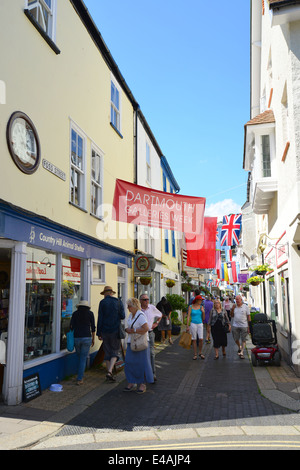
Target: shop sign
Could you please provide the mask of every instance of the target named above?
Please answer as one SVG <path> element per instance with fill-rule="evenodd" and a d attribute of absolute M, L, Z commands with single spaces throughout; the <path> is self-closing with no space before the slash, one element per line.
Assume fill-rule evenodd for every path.
<path fill-rule="evenodd" d="M 23 379 L 23 398 L 25 402 L 27 402 L 41 395 L 41 389 L 39 375 L 38 373 L 31 375 Z"/>

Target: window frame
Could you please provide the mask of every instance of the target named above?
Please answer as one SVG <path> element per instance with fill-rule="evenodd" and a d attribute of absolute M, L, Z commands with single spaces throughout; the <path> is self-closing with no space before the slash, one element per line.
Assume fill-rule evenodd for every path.
<path fill-rule="evenodd" d="M 106 283 L 106 264 L 104 261 L 96 259 L 92 259 L 91 262 L 91 284 L 94 285 L 101 285 Z M 101 277 L 99 278 L 94 278 L 93 271 L 94 265 L 100 266 L 101 270 Z"/>
<path fill-rule="evenodd" d="M 103 216 L 102 204 L 103 202 L 103 160 L 104 154 L 102 150 L 93 143 L 92 142 L 91 149 L 91 182 L 90 205 L 90 214 L 102 220 Z M 93 178 L 93 151 L 99 158 L 99 169 L 100 173 L 99 178 L 99 182 Z M 96 208 L 96 211 L 94 211 L 92 199 L 93 197 L 93 189 L 99 193 L 98 198 L 99 196 L 99 203 Z"/>
<path fill-rule="evenodd" d="M 149 185 L 151 185 L 151 149 L 150 145 L 148 141 L 146 141 L 146 180 Z"/>
<path fill-rule="evenodd" d="M 56 35 L 57 13 L 57 0 L 51 0 L 51 7 L 47 4 L 46 0 L 33 0 L 32 4 L 29 3 L 30 0 L 25 0 L 25 5 L 24 12 L 27 17 L 36 28 L 39 32 L 56 54 L 60 54 L 60 50 L 56 45 Z M 43 7 L 48 12 L 49 16 L 49 21 L 43 24 L 39 20 L 39 16 L 44 19 L 43 12 Z M 34 12 L 35 8 L 38 11 Z"/>
<path fill-rule="evenodd" d="M 71 122 L 70 127 L 70 182 L 69 203 L 82 210 L 86 211 L 86 158 L 87 138 L 83 131 L 73 122 Z M 83 143 L 82 146 L 82 168 L 78 167 L 77 165 L 72 162 L 72 135 L 73 131 L 81 138 Z M 80 184 L 79 189 L 79 202 L 78 204 L 72 200 L 72 177 L 73 171 L 79 175 L 79 180 Z"/>
<path fill-rule="evenodd" d="M 122 111 L 121 100 L 121 89 L 117 81 L 114 77 L 115 76 L 111 75 L 110 86 L 110 123 L 113 128 L 122 136 L 121 131 L 122 127 L 121 122 Z M 113 101 L 112 90 L 113 86 L 118 94 L 118 108 L 115 102 Z M 116 114 L 116 123 L 113 116 L 113 112 L 117 113 Z"/>

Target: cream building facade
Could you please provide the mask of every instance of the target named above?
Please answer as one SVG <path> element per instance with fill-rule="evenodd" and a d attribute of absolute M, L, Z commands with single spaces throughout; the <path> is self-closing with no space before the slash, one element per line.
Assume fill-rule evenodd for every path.
<path fill-rule="evenodd" d="M 299 129 L 300 116 L 299 83 L 300 57 L 300 1 L 270 1 L 251 0 L 251 116 L 245 127 L 244 169 L 249 172 L 248 200 L 255 215 L 255 235 L 253 239 L 253 251 L 256 256 L 252 264 L 268 263 L 271 267 L 265 281 L 260 287 L 250 288 L 255 304 L 276 320 L 278 329 L 278 340 L 282 353 L 300 374 L 300 368 L 297 358 L 300 336 L 300 322 L 298 312 L 298 307 L 300 300 L 299 281 L 300 275 L 300 200 Z"/>

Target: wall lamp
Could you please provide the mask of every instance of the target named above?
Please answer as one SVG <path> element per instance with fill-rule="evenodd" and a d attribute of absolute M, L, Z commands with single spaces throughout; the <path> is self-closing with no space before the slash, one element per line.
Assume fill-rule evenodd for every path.
<path fill-rule="evenodd" d="M 52 265 L 48 257 L 44 257 L 42 261 L 37 261 L 38 264 L 46 264 L 46 266 L 50 268 Z M 45 260 L 49 260 L 48 261 L 44 263 Z"/>

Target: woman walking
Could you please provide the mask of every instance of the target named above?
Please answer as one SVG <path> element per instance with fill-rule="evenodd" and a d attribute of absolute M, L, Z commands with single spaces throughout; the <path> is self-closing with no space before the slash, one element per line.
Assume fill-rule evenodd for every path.
<path fill-rule="evenodd" d="M 89 353 L 90 347 L 94 346 L 95 334 L 95 321 L 93 312 L 90 310 L 90 306 L 88 302 L 81 300 L 77 305 L 77 310 L 73 313 L 70 324 L 70 329 L 74 331 L 74 343 L 76 352 L 79 359 L 77 379 L 77 385 L 83 385 L 83 377 L 86 364 L 87 357 Z"/>
<path fill-rule="evenodd" d="M 205 357 L 202 353 L 203 341 L 203 328 L 204 308 L 202 304 L 203 297 L 201 295 L 197 295 L 188 309 L 187 324 L 187 331 L 191 333 L 192 337 L 192 341 L 194 353 L 193 360 L 197 360 L 197 336 L 199 340 L 199 356 L 201 359 L 205 359 Z M 190 319 L 192 321 L 189 326 Z"/>
<path fill-rule="evenodd" d="M 137 393 L 141 394 L 146 391 L 146 382 L 153 383 L 154 379 L 151 364 L 149 343 L 147 349 L 140 351 L 132 351 L 131 346 L 132 334 L 147 335 L 148 341 L 149 341 L 148 331 L 149 329 L 146 317 L 141 310 L 141 306 L 139 300 L 135 298 L 132 298 L 127 300 L 127 306 L 130 314 L 127 320 L 127 328 L 124 330 L 128 333 L 127 347 L 125 361 L 125 373 L 128 384 L 124 391 L 133 391 L 137 383 Z"/>
<path fill-rule="evenodd" d="M 211 330 L 213 339 L 213 344 L 215 351 L 215 360 L 219 358 L 219 348 L 222 347 L 223 356 L 226 356 L 227 339 L 226 326 L 228 326 L 230 332 L 231 327 L 229 319 L 225 309 L 223 309 L 220 300 L 215 300 L 213 309 L 211 310 L 209 322 L 211 326 Z"/>

